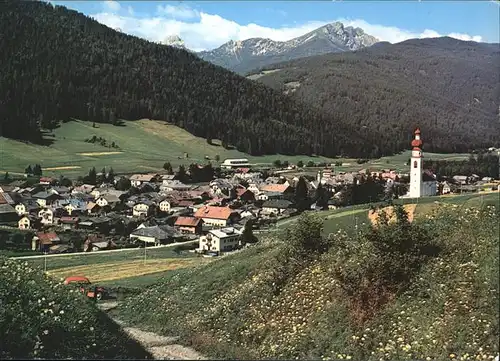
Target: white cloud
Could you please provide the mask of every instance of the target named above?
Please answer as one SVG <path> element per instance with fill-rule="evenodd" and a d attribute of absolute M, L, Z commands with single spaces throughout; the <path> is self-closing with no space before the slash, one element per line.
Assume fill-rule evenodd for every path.
<path fill-rule="evenodd" d="M 132 7 L 130 6 L 128 6 L 127 9 L 128 14 L 130 15 L 134 15 L 134 11 Z"/>
<path fill-rule="evenodd" d="M 104 1 L 104 6 L 108 9 L 114 11 L 119 11 L 121 8 L 121 6 L 119 2 L 112 0 L 108 0 Z"/>
<path fill-rule="evenodd" d="M 157 6 L 157 13 L 160 15 L 165 15 L 173 18 L 186 19 L 196 18 L 199 17 L 199 13 L 197 10 L 193 9 L 188 6 L 182 4 L 177 6 L 169 5 L 164 6 L 160 5 Z"/>
<path fill-rule="evenodd" d="M 120 28 L 124 32 L 142 37 L 152 41 L 160 41 L 171 35 L 178 35 L 183 39 L 187 47 L 196 51 L 211 49 L 215 48 L 230 40 L 243 40 L 256 37 L 268 38 L 277 41 L 286 41 L 304 34 L 328 23 L 341 20 L 346 26 L 360 27 L 367 33 L 374 36 L 380 40 L 395 43 L 414 38 L 419 38 L 448 36 L 463 40 L 483 41 L 482 36 L 456 33 L 441 34 L 434 30 L 426 29 L 420 32 L 412 31 L 389 26 L 368 23 L 360 19 L 333 19 L 329 21 L 310 21 L 306 23 L 288 25 L 274 28 L 258 25 L 254 23 L 246 24 L 240 24 L 217 15 L 200 12 L 185 5 L 176 6 L 168 5 L 163 6 L 159 5 L 157 9 L 157 16 L 141 17 L 136 16 L 129 10 L 128 15 L 123 15 L 111 12 L 105 12 L 92 15 L 96 20 L 113 28 Z"/>

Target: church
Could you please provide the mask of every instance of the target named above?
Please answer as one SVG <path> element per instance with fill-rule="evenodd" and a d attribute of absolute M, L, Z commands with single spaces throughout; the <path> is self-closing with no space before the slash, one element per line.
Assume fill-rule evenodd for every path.
<path fill-rule="evenodd" d="M 433 196 L 437 194 L 437 182 L 435 177 L 430 171 L 423 171 L 423 155 L 421 147 L 423 143 L 420 137 L 421 132 L 419 128 L 417 128 L 414 134 L 414 138 L 411 144 L 412 148 L 412 152 L 410 164 L 410 181 L 409 190 L 405 198 L 418 198 L 428 196 Z"/>

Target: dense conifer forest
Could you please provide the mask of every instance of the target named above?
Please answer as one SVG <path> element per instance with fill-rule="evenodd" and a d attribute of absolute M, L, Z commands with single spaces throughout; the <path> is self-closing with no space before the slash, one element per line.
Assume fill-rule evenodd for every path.
<path fill-rule="evenodd" d="M 376 157 L 407 149 L 415 126 L 419 125 L 425 134 L 425 151 L 464 151 L 495 142 L 499 127 L 493 107 L 499 104 L 493 93 L 496 67 L 484 67 L 484 60 L 472 67 L 474 71 L 444 59 L 437 66 L 441 72 L 445 63 L 453 68 L 453 73 L 465 73 L 459 80 L 423 91 L 423 80 L 418 88 L 412 79 L 427 51 L 426 45 L 412 45 L 422 56 L 411 62 L 405 57 L 385 53 L 382 46 L 376 53 L 345 54 L 334 57 L 316 57 L 306 61 L 312 68 L 299 71 L 303 83 L 296 93 L 300 99 L 237 75 L 200 59 L 187 51 L 154 43 L 115 31 L 80 13 L 63 7 L 41 2 L 3 1 L 0 7 L 0 136 L 42 143 L 44 130 L 55 127 L 58 121 L 72 118 L 120 125 L 122 120 L 134 120 L 144 118 L 163 120 L 177 125 L 197 136 L 222 140 L 222 144 L 252 154 L 318 154 L 329 156 Z M 485 57 L 491 61 L 497 60 L 488 51 L 478 47 L 475 57 L 471 56 L 469 62 Z M 291 70 L 276 72 L 285 76 L 284 82 L 297 78 Z M 428 72 L 427 80 L 440 77 L 426 66 L 420 70 Z M 454 95 L 463 90 L 469 105 Z M 279 80 L 268 81 L 264 76 L 265 82 L 275 87 Z M 453 102 L 443 101 L 444 97 L 454 97 Z M 477 105 L 472 95 L 482 104 Z"/>
<path fill-rule="evenodd" d="M 98 122 L 120 123 L 119 119 L 131 120 L 145 118 L 165 120 L 180 126 L 198 136 L 221 139 L 225 143 L 252 154 L 274 153 L 295 154 L 358 152 L 360 147 L 354 147 L 355 134 L 339 125 L 335 139 L 323 139 L 314 137 L 327 122 L 320 114 L 269 88 L 204 61 L 186 51 L 154 43 L 115 31 L 82 14 L 63 7 L 41 2 L 7 1 L 0 3 L 0 61 L 1 135 L 22 140 L 41 141 L 42 134 L 39 130 L 54 127 L 54 120 L 74 118 Z"/>
<path fill-rule="evenodd" d="M 467 42 L 445 37 L 428 39 L 415 39 L 396 44 L 380 43 L 356 52 L 322 55 L 269 66 L 261 70 L 276 70 L 259 77 L 258 81 L 287 93 L 324 111 L 334 119 L 339 119 L 372 135 L 376 146 L 374 156 L 408 147 L 414 127 L 420 126 L 423 132 L 425 152 L 466 152 L 474 148 L 482 148 L 499 144 L 500 124 L 498 116 L 500 91 L 500 52 L 498 44 Z M 259 74 L 259 70 L 251 73 Z"/>

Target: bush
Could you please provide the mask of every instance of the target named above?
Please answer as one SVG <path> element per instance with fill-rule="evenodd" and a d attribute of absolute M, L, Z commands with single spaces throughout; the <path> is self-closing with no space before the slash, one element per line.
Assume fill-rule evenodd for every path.
<path fill-rule="evenodd" d="M 1 342 L 0 359 L 30 359 L 34 358 L 63 359 L 67 358 L 78 359 L 131 358 L 153 358 L 139 344 L 127 336 L 122 329 L 88 299 L 74 289 L 57 282 L 44 275 L 40 269 L 29 267 L 27 263 L 0 257 L 0 338 Z"/>

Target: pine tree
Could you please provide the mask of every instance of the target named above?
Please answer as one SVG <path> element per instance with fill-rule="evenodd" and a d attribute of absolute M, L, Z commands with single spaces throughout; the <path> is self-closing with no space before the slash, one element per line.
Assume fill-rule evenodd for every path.
<path fill-rule="evenodd" d="M 249 219 L 245 224 L 243 232 L 241 236 L 242 244 L 255 243 L 257 240 L 253 233 L 253 226 L 255 222 L 253 219 Z"/>
<path fill-rule="evenodd" d="M 169 175 L 173 174 L 173 170 L 172 166 L 170 162 L 165 162 L 163 166 L 163 169 L 165 169 L 168 175 L 169 173 Z"/>
<path fill-rule="evenodd" d="M 87 179 L 87 183 L 92 184 L 90 185 L 95 185 L 97 181 L 97 173 L 95 167 L 89 170 L 89 171 Z"/>
<path fill-rule="evenodd" d="M 295 191 L 295 200 L 296 206 L 299 211 L 303 211 L 307 209 L 308 205 L 308 189 L 306 181 L 304 177 L 300 177 L 297 183 Z"/>
<path fill-rule="evenodd" d="M 185 182 L 187 178 L 187 174 L 184 165 L 180 165 L 179 167 L 176 175 L 178 179 L 182 182 Z"/>
<path fill-rule="evenodd" d="M 31 166 L 32 165 L 28 165 L 25 170 L 25 172 L 28 176 L 33 174 L 33 170 Z"/>
<path fill-rule="evenodd" d="M 107 179 L 109 183 L 114 183 L 114 180 L 115 176 L 113 168 L 111 167 L 109 170 L 108 174 Z"/>

